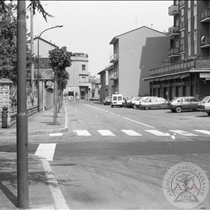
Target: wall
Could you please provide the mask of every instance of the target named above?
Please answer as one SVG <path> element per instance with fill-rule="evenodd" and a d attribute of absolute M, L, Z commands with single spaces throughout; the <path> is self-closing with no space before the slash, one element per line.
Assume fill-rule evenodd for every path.
<path fill-rule="evenodd" d="M 169 42 L 169 38 L 165 35 L 159 32 L 153 30 L 146 27 L 141 28 L 133 31 L 120 36 L 119 37 L 119 57 L 118 61 L 119 69 L 119 93 L 128 96 L 137 96 L 140 94 L 144 94 L 149 93 L 149 83 L 143 85 L 139 85 L 144 81 L 141 80 L 143 73 L 149 71 L 149 68 L 159 66 L 161 62 L 165 60 L 168 56 Z M 162 37 L 165 38 L 165 46 L 161 48 L 161 45 L 156 44 L 161 40 L 154 38 L 158 38 Z M 165 59 L 161 59 L 158 63 L 155 58 L 160 54 L 164 54 Z M 155 46 L 150 45 L 148 38 L 153 37 L 153 43 Z M 149 56 L 148 59 L 145 55 Z M 151 53 L 151 55 L 148 54 Z"/>

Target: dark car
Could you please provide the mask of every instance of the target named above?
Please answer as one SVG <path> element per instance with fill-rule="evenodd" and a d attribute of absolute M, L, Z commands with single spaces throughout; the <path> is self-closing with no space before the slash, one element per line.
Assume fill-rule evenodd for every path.
<path fill-rule="evenodd" d="M 183 97 L 176 97 L 168 103 L 168 109 L 171 109 L 172 112 L 176 112 L 179 113 L 183 111 L 181 110 L 189 110 L 196 111 L 198 108 L 199 102 L 200 102 L 198 98 L 191 96 L 185 96 Z"/>
<path fill-rule="evenodd" d="M 111 103 L 111 98 L 113 97 L 109 96 L 107 98 L 106 96 L 103 102 L 104 105 L 110 105 Z"/>

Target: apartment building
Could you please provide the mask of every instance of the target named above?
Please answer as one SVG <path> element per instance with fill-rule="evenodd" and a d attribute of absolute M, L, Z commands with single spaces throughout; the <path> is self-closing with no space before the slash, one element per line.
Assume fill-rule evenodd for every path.
<path fill-rule="evenodd" d="M 174 0 L 172 5 L 168 8 L 168 13 L 173 19 L 173 25 L 168 30 L 169 37 L 171 38 L 170 43 L 170 48 L 168 52 L 169 62 L 164 64 L 166 65 L 150 69 L 148 77 L 142 79 L 150 84 L 150 95 L 154 95 L 161 96 L 170 100 L 174 97 L 179 96 L 186 96 L 190 95 L 195 96 L 201 99 L 205 96 L 210 94 L 210 0 L 192 0 L 188 1 L 178 0 Z"/>
<path fill-rule="evenodd" d="M 72 64 L 71 66 L 66 68 L 67 72 L 69 73 L 70 77 L 67 84 L 65 91 L 66 92 L 68 93 L 68 96 L 72 96 L 73 98 L 80 99 L 88 99 L 89 95 L 89 89 L 91 88 L 91 84 L 89 81 L 89 77 L 88 64 L 89 60 L 88 59 L 88 55 L 83 53 L 72 53 L 71 60 Z"/>
<path fill-rule="evenodd" d="M 117 92 L 126 96 L 138 96 L 149 95 L 150 93 L 149 83 L 142 80 L 142 78 L 149 76 L 149 69 L 151 69 L 161 65 L 168 57 L 168 51 L 170 44 L 170 39 L 166 34 L 145 26 L 136 29 L 114 37 L 109 44 L 113 45 L 113 54 L 110 58 L 110 63 L 113 63 L 113 73 L 112 80 L 113 92 Z"/>

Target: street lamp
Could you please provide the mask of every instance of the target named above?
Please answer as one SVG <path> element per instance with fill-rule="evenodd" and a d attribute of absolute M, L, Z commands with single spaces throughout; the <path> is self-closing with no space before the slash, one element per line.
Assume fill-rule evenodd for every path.
<path fill-rule="evenodd" d="M 38 61 L 37 65 L 38 63 L 37 70 L 37 79 L 38 87 L 37 85 L 38 93 L 38 113 L 40 110 L 39 105 L 40 101 L 39 92 L 39 72 L 40 68 L 39 55 L 39 40 L 42 34 L 48 30 L 50 30 L 56 28 L 60 28 L 64 26 L 62 25 L 58 25 L 56 26 L 55 26 L 48 28 L 41 32 L 39 36 L 38 37 L 38 42 L 37 53 L 38 57 Z M 44 101 L 43 102 L 44 104 Z"/>

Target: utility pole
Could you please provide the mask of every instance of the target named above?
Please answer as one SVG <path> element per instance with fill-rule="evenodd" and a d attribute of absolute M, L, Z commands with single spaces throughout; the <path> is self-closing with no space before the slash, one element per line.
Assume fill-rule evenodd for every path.
<path fill-rule="evenodd" d="M 26 4 L 25 0 L 18 0 L 17 19 L 17 122 L 16 126 L 17 134 L 17 188 L 18 208 L 25 209 L 29 209 L 29 200 L 28 177 L 28 125 L 27 116 L 26 93 Z"/>
<path fill-rule="evenodd" d="M 33 33 L 34 35 L 33 30 L 34 32 L 33 27 L 33 10 L 31 6 L 30 15 L 30 19 L 31 17 L 30 22 L 30 35 L 31 41 L 30 43 L 32 56 L 34 53 L 34 42 L 33 37 L 34 37 Z M 34 90 L 34 64 L 32 61 L 31 70 L 31 83 L 32 93 Z"/>

